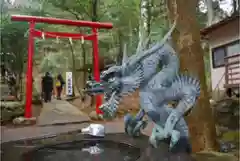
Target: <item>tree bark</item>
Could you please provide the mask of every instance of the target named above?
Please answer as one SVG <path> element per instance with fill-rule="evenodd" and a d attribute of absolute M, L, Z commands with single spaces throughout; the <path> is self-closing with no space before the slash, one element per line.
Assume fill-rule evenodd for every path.
<path fill-rule="evenodd" d="M 203 58 L 204 52 L 201 47 L 200 36 L 200 31 L 196 17 L 196 7 L 199 1 L 195 0 L 168 0 L 167 3 L 169 17 L 172 23 L 177 15 L 178 17 L 176 28 L 172 35 L 174 46 L 179 56 L 180 62 L 180 71 L 189 73 L 190 75 L 195 76 L 199 78 L 201 83 L 201 93 L 196 105 L 191 113 L 186 118 L 189 127 L 191 143 L 192 143 L 193 151 L 194 152 L 205 150 L 217 150 L 218 146 L 216 140 L 216 132 L 215 123 L 212 111 L 210 107 L 209 96 L 206 83 L 204 67 L 204 62 Z"/>

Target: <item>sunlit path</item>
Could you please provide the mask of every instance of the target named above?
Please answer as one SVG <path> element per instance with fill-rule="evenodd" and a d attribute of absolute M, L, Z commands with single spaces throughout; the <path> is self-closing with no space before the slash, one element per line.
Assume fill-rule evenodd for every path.
<path fill-rule="evenodd" d="M 72 105 L 66 101 L 62 100 L 52 100 L 52 102 L 48 103 L 44 103 L 43 108 L 40 115 L 37 120 L 37 125 L 42 125 L 40 126 L 49 125 L 59 124 L 78 123 L 85 122 L 90 120 L 88 116 L 82 112 L 76 107 Z"/>

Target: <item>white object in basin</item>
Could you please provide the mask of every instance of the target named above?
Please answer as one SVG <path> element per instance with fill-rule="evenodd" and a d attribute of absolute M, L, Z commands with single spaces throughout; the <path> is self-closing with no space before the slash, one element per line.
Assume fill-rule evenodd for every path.
<path fill-rule="evenodd" d="M 98 136 L 102 137 L 105 136 L 105 127 L 103 125 L 99 124 L 91 124 L 87 127 L 82 129 L 81 132 L 84 134 L 88 134 L 94 136 Z"/>

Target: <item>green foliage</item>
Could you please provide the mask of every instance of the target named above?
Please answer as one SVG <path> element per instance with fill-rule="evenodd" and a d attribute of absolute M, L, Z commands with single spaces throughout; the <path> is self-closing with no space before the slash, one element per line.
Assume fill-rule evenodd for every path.
<path fill-rule="evenodd" d="M 3 21 L 1 22 L 2 24 L 0 31 L 1 29 L 1 54 L 2 52 L 1 60 L 8 64 L 12 64 L 11 65 L 12 70 L 18 73 L 22 71 L 23 69 L 23 64 L 25 60 L 26 62 L 27 57 L 28 37 L 28 31 L 29 27 L 28 23 L 24 22 L 14 22 L 10 20 L 10 16 L 9 15 L 5 15 Z M 39 24 L 40 25 L 36 25 L 36 28 L 39 29 L 43 26 Z M 36 48 L 37 47 L 37 43 L 35 43 Z"/>
<path fill-rule="evenodd" d="M 197 14 L 196 14 L 200 27 L 200 28 L 204 28 L 206 26 L 207 22 L 207 13 L 202 12 L 198 9 L 200 8 L 197 8 Z"/>
<path fill-rule="evenodd" d="M 140 0 L 106 0 L 102 1 L 97 1 L 97 20 L 103 22 L 112 22 L 114 26 L 113 30 L 99 29 L 99 51 L 101 57 L 107 57 L 115 60 L 120 50 L 121 43 L 126 43 L 129 56 L 135 53 L 139 39 L 138 30 L 139 30 L 140 12 Z M 69 19 L 93 20 L 93 1 L 85 0 L 32 0 L 27 7 L 21 6 L 17 8 L 13 11 L 9 9 L 5 10 L 8 14 L 15 13 L 39 16 L 48 16 Z M 59 43 L 54 40 L 49 40 L 35 39 L 35 59 L 40 60 L 40 68 L 42 72 L 48 71 L 59 72 L 68 70 L 72 68 L 71 52 L 67 41 L 61 39 Z M 26 59 L 27 51 L 27 36 L 28 24 L 21 22 L 11 22 L 8 15 L 0 22 L 3 24 L 1 29 L 2 37 L 2 43 L 1 45 L 3 53 L 12 53 L 18 56 L 17 60 L 23 63 Z M 152 1 L 152 6 L 151 35 L 151 42 L 159 41 L 167 31 L 169 26 L 165 1 L 161 0 L 159 1 Z M 37 27 L 46 31 L 67 32 L 79 32 L 80 28 L 61 25 L 40 24 Z M 83 67 L 83 50 L 79 41 L 74 41 L 73 47 L 74 51 L 74 58 L 76 62 L 75 66 L 78 69 Z M 91 42 L 85 42 L 86 61 L 87 65 L 92 63 L 92 46 Z M 197 16 L 202 28 L 205 26 L 208 16 L 197 8 Z M 87 28 L 81 28 L 80 31 L 90 35 L 91 29 Z M 56 49 L 56 52 L 46 51 L 45 48 L 51 48 Z M 9 55 L 7 59 L 11 60 L 12 56 Z M 17 66 L 13 68 L 20 69 L 18 64 Z"/>
<path fill-rule="evenodd" d="M 28 25 L 26 23 L 18 22 L 14 22 L 8 21 L 5 23 L 3 23 L 1 30 L 1 34 L 2 42 L 1 40 L 2 52 L 5 53 L 15 53 L 20 52 L 24 50 L 25 50 L 25 48 L 24 46 L 27 42 L 27 40 L 24 35 L 25 33 L 28 29 Z"/>
<path fill-rule="evenodd" d="M 11 64 L 13 70 L 22 70 L 23 62 L 24 57 L 26 57 L 26 52 L 27 48 L 26 43 L 27 45 L 27 40 L 24 35 L 24 34 L 28 28 L 27 24 L 20 22 L 12 22 L 9 20 L 9 16 L 6 16 L 4 22 L 1 27 L 1 51 L 2 55 L 1 57 L 1 61 L 8 62 L 8 64 Z"/>

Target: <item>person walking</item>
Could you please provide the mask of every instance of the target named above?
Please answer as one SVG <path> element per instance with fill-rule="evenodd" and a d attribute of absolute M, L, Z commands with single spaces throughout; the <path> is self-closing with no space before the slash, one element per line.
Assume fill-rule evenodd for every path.
<path fill-rule="evenodd" d="M 42 90 L 44 98 L 45 103 L 46 102 L 50 102 L 51 100 L 53 88 L 53 79 L 50 74 L 49 72 L 46 72 L 45 76 L 42 78 Z"/>
<path fill-rule="evenodd" d="M 5 79 L 6 69 L 4 64 L 1 64 L 1 78 L 4 83 L 5 81 Z"/>
<path fill-rule="evenodd" d="M 61 100 L 61 95 L 63 87 L 65 84 L 65 82 L 61 74 L 58 74 L 56 81 L 56 85 L 55 83 L 56 88 L 57 92 L 56 90 L 57 94 L 57 100 Z"/>

